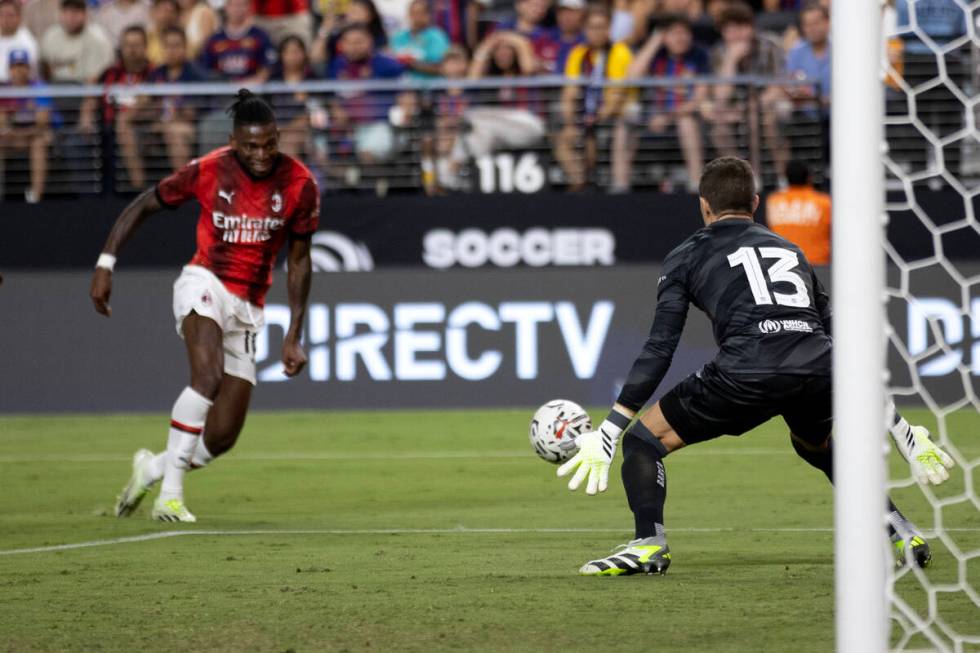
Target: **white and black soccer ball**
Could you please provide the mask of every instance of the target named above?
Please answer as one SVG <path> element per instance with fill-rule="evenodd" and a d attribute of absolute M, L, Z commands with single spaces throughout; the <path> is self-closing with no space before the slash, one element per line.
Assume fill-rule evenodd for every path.
<path fill-rule="evenodd" d="M 576 454 L 578 450 L 574 439 L 582 433 L 593 430 L 591 420 L 587 412 L 575 402 L 557 398 L 541 406 L 535 413 L 530 424 L 529 435 L 530 442 L 536 454 L 546 461 L 557 464 L 566 461 Z"/>

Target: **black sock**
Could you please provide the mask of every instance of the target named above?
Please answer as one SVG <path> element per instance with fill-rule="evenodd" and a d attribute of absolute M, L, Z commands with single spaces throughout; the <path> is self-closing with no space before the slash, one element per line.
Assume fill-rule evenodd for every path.
<path fill-rule="evenodd" d="M 801 443 L 796 437 L 792 437 L 791 440 L 794 448 L 798 455 L 812 466 L 823 472 L 833 484 L 833 441 L 832 437 L 828 439 L 826 448 L 818 448 L 814 449 L 808 448 Z M 887 509 L 889 514 L 896 513 L 900 518 L 904 519 L 904 517 L 889 497 L 887 500 Z M 895 528 L 889 523 L 887 528 L 890 536 L 895 534 Z"/>
<path fill-rule="evenodd" d="M 635 520 L 635 539 L 641 539 L 663 534 L 664 506 L 666 498 L 666 474 L 662 459 L 668 453 L 661 443 L 638 421 L 625 435 L 623 441 L 623 453 L 624 457 L 621 471 L 624 488 Z"/>

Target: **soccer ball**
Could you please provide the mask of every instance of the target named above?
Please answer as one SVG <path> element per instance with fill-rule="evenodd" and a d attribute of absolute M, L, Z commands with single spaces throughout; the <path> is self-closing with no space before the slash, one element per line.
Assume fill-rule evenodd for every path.
<path fill-rule="evenodd" d="M 532 419 L 529 431 L 530 442 L 536 454 L 546 461 L 557 464 L 566 461 L 576 454 L 578 450 L 574 440 L 579 434 L 593 430 L 591 420 L 585 409 L 570 400 L 556 399 L 545 404 L 538 409 Z"/>

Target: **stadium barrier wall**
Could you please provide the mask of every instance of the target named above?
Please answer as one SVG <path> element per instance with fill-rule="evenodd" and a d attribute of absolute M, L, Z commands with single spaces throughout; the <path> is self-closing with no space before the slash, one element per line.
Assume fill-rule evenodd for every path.
<path fill-rule="evenodd" d="M 589 404 L 607 404 L 646 337 L 652 314 L 659 270 L 658 266 L 601 270 L 411 271 L 318 275 L 314 280 L 305 335 L 310 363 L 298 379 L 283 380 L 278 354 L 288 315 L 284 275 L 279 274 L 266 305 L 267 328 L 256 341 L 260 380 L 252 405 L 266 409 L 370 408 L 535 405 L 558 396 Z M 90 275 L 81 272 L 8 274 L 0 294 L 14 319 L 0 321 L 2 342 L 21 344 L 4 349 L 5 372 L 0 378 L 0 412 L 167 410 L 188 376 L 182 343 L 175 332 L 170 298 L 176 271 L 119 271 L 115 277 L 110 320 L 96 314 L 87 295 Z M 698 320 L 677 356 L 672 380 L 707 360 L 712 352 L 710 329 Z"/>
<path fill-rule="evenodd" d="M 464 195 L 442 197 L 392 196 L 382 199 L 359 196 L 325 196 L 320 231 L 314 243 L 314 263 L 320 271 L 359 271 L 420 266 L 440 269 L 509 267 L 592 266 L 606 267 L 622 263 L 660 263 L 669 251 L 701 225 L 697 199 L 689 194 L 643 194 L 620 195 L 487 195 L 478 200 Z M 80 198 L 74 201 L 52 200 L 36 205 L 5 204 L 0 219 L 5 234 L 0 240 L 0 270 L 91 268 L 124 201 L 116 198 Z M 191 203 L 173 212 L 164 212 L 147 220 L 121 255 L 120 269 L 179 266 L 193 255 L 197 206 Z M 935 256 L 936 241 L 911 210 L 893 213 L 889 228 L 889 242 L 906 261 Z M 961 220 L 968 213 L 959 193 L 920 190 L 917 194 L 919 205 L 928 215 L 942 215 L 946 221 Z M 943 255 L 952 259 L 980 259 L 980 236 L 973 238 L 942 238 Z M 973 212 L 980 211 L 980 198 L 974 200 Z M 43 241 L 43 249 L 23 246 Z M 764 202 L 758 219 L 764 220 Z"/>
<path fill-rule="evenodd" d="M 305 335 L 310 364 L 297 379 L 283 380 L 278 354 L 288 317 L 284 274 L 278 274 L 267 304 L 267 328 L 256 340 L 260 380 L 252 405 L 264 409 L 532 406 L 560 396 L 592 406 L 611 403 L 646 336 L 653 316 L 659 265 L 592 268 L 443 271 L 408 269 L 359 274 L 315 274 Z M 9 272 L 0 290 L 3 373 L 0 377 L 0 413 L 87 411 L 167 411 L 188 377 L 184 349 L 175 331 L 171 307 L 174 270 L 120 270 L 115 277 L 111 319 L 96 315 L 88 297 L 89 271 Z M 888 307 L 905 355 L 893 346 L 889 358 L 896 386 L 909 385 L 914 371 L 937 403 L 950 404 L 980 390 L 980 294 L 968 299 L 966 314 L 946 275 L 932 269 L 914 279 L 919 300 L 914 306 L 894 299 Z M 686 332 L 661 392 L 711 358 L 715 350 L 709 324 L 700 312 L 692 308 Z M 980 275 L 980 263 L 959 265 L 961 275 Z M 950 349 L 935 347 L 935 333 L 944 333 Z M 828 269 L 818 273 L 829 282 Z"/>

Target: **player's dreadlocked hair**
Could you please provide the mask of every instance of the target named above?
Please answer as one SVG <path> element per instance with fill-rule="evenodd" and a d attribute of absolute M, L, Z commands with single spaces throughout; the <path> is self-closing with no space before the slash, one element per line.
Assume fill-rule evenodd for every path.
<path fill-rule="evenodd" d="M 276 122 L 273 110 L 267 102 L 247 89 L 242 88 L 237 94 L 235 102 L 228 108 L 227 112 L 233 119 L 234 127 L 251 124 L 267 124 Z"/>

